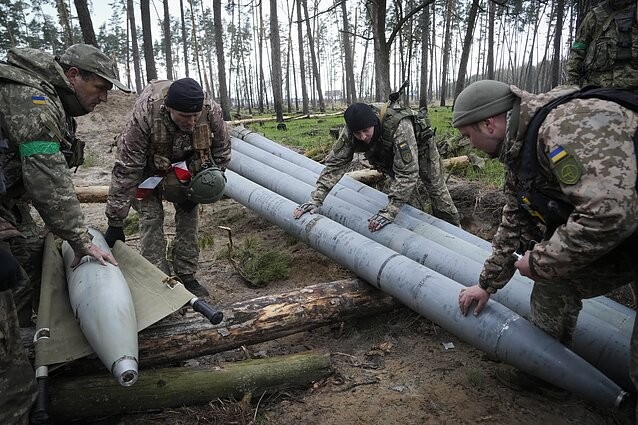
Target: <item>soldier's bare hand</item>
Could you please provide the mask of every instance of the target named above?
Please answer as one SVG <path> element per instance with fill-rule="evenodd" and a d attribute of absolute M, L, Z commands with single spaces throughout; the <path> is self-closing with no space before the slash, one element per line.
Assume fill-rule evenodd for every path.
<path fill-rule="evenodd" d="M 374 232 L 379 230 L 392 222 L 392 220 L 380 214 L 376 214 L 369 219 L 368 220 L 368 227 L 371 232 Z"/>
<path fill-rule="evenodd" d="M 119 265 L 111 253 L 103 250 L 96 245 L 92 243 L 88 250 L 86 255 L 93 257 L 102 265 L 109 263 L 116 266 Z M 75 267 L 79 264 L 81 259 L 85 255 L 80 255 L 76 254 L 74 260 L 71 265 L 71 267 Z"/>
<path fill-rule="evenodd" d="M 300 218 L 303 214 L 308 213 L 312 214 L 316 213 L 316 212 L 319 207 L 319 206 L 314 203 L 310 202 L 307 202 L 300 205 L 295 209 L 293 213 L 293 217 L 296 219 Z"/>
<path fill-rule="evenodd" d="M 490 294 L 479 286 L 475 285 L 468 288 L 464 288 L 460 290 L 459 297 L 459 307 L 461 312 L 464 316 L 468 313 L 471 306 L 476 300 L 477 305 L 474 311 L 474 315 L 477 316 L 481 313 L 490 297 Z"/>

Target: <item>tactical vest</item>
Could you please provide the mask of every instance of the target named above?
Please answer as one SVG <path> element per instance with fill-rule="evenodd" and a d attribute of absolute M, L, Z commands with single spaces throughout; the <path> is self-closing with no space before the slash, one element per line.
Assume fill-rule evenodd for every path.
<path fill-rule="evenodd" d="M 425 110 L 417 113 L 408 107 L 395 106 L 387 103 L 376 103 L 370 105 L 379 115 L 381 123 L 381 133 L 379 139 L 370 150 L 368 156 L 369 162 L 374 166 L 382 169 L 392 175 L 392 169 L 394 158 L 394 136 L 398 128 L 400 121 L 406 118 L 410 119 L 413 125 L 417 145 L 420 146 L 428 141 L 434 134 Z M 405 150 L 406 148 L 409 154 L 409 149 L 406 145 Z M 401 152 L 401 145 L 399 149 Z"/>
<path fill-rule="evenodd" d="M 171 163 L 186 160 L 190 163 L 191 172 L 195 174 L 200 171 L 204 163 L 211 159 L 201 157 L 208 154 L 211 146 L 210 136 L 209 117 L 211 106 L 209 98 L 205 97 L 203 105 L 203 111 L 190 137 L 191 145 L 190 149 L 185 149 L 184 155 L 175 158 L 173 154 L 175 126 L 171 128 L 167 124 L 171 120 L 164 105 L 164 100 L 173 81 L 165 80 L 151 82 L 152 92 L 148 99 L 152 120 L 152 124 L 150 140 L 151 151 L 154 156 L 155 167 L 159 170 L 165 171 Z"/>
<path fill-rule="evenodd" d="M 617 103 L 625 108 L 638 112 L 638 96 L 626 91 L 607 88 L 597 88 L 587 87 L 573 93 L 555 99 L 538 110 L 530 122 L 525 133 L 518 167 L 515 171 L 518 178 L 516 190 L 520 208 L 529 213 L 534 220 L 545 226 L 546 230 L 545 238 L 549 238 L 558 226 L 565 224 L 574 207 L 565 201 L 553 198 L 537 189 L 542 177 L 539 173 L 539 166 L 537 154 L 538 145 L 544 146 L 542 141 L 538 142 L 538 133 L 541 125 L 549 113 L 558 106 L 575 99 L 589 99 L 594 98 Z M 638 161 L 638 129 L 636 129 L 633 138 L 635 152 Z M 635 188 L 638 192 L 638 177 Z M 637 238 L 638 232 L 630 237 Z"/>
<path fill-rule="evenodd" d="M 583 65 L 586 71 L 593 74 L 589 77 L 590 84 L 601 84 L 597 80 L 614 69 L 620 69 L 630 65 L 634 67 L 638 66 L 638 42 L 633 41 L 638 33 L 638 27 L 636 23 L 636 5 L 634 1 L 621 8 L 613 7 L 608 0 L 593 8 L 592 12 L 596 17 L 597 29 L 592 38 L 592 44 L 588 47 L 586 56 Z M 629 78 L 628 82 L 632 88 L 637 84 L 635 79 Z M 626 79 L 629 77 L 619 77 Z M 614 76 L 614 80 L 618 77 Z"/>

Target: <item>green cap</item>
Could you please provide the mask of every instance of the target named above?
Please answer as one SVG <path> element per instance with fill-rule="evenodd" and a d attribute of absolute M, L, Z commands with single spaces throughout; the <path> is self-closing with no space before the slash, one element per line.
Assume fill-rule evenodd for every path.
<path fill-rule="evenodd" d="M 461 92 L 456 99 L 453 108 L 453 127 L 458 128 L 473 124 L 483 120 L 500 114 L 512 109 L 516 97 L 512 92 L 509 85 L 502 82 L 491 80 L 483 80 L 472 83 Z"/>
<path fill-rule="evenodd" d="M 76 44 L 69 47 L 59 58 L 59 62 L 66 65 L 73 66 L 85 71 L 91 72 L 105 79 L 113 84 L 121 90 L 125 92 L 131 92 L 131 90 L 118 80 L 118 72 L 115 62 L 100 50 L 91 45 L 85 44 Z"/>

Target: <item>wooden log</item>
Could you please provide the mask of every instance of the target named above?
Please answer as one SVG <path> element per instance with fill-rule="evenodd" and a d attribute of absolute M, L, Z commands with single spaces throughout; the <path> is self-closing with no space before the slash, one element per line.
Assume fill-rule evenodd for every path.
<path fill-rule="evenodd" d="M 373 169 L 367 169 L 353 170 L 345 174 L 356 180 L 366 184 L 370 184 L 377 183 L 385 179 L 384 174 L 377 170 Z"/>
<path fill-rule="evenodd" d="M 109 186 L 76 186 L 75 190 L 78 200 L 82 203 L 105 203 L 107 199 L 109 188 Z"/>
<path fill-rule="evenodd" d="M 457 167 L 466 166 L 470 164 L 470 160 L 469 160 L 468 156 L 464 155 L 450 158 L 446 158 L 442 160 L 443 166 L 447 169 L 454 167 Z"/>
<path fill-rule="evenodd" d="M 205 404 L 218 398 L 240 397 L 244 394 L 251 393 L 256 395 L 307 384 L 330 375 L 332 371 L 330 365 L 330 354 L 325 351 L 311 351 L 301 353 L 269 358 L 228 363 L 212 367 L 151 369 L 142 371 L 139 379 L 132 387 L 123 387 L 118 384 L 106 373 L 98 376 L 87 376 L 52 380 L 50 386 L 50 415 L 58 423 L 75 419 L 116 414 L 138 412 L 189 405 Z"/>
<path fill-rule="evenodd" d="M 158 366 L 221 352 L 274 339 L 338 322 L 391 310 L 400 305 L 394 298 L 357 279 L 350 279 L 318 284 L 279 294 L 265 296 L 220 307 L 224 314 L 224 319 L 219 325 L 212 325 L 202 316 L 189 310 L 183 317 L 176 313 L 138 333 L 140 367 Z M 75 360 L 70 366 L 74 373 L 89 373 L 101 367 L 96 360 L 84 359 Z M 22 338 L 30 356 L 33 357 L 33 329 L 23 329 Z"/>

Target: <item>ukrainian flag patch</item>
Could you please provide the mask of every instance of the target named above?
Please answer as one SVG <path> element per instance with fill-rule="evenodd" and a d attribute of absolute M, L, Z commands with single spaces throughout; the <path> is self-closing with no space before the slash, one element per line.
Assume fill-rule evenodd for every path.
<path fill-rule="evenodd" d="M 568 155 L 568 154 L 563 148 L 559 146 L 551 152 L 550 152 L 549 156 L 553 164 L 555 164 L 562 159 Z"/>
<path fill-rule="evenodd" d="M 44 96 L 32 96 L 32 103 L 36 105 L 45 105 L 46 103 L 46 97 Z"/>

